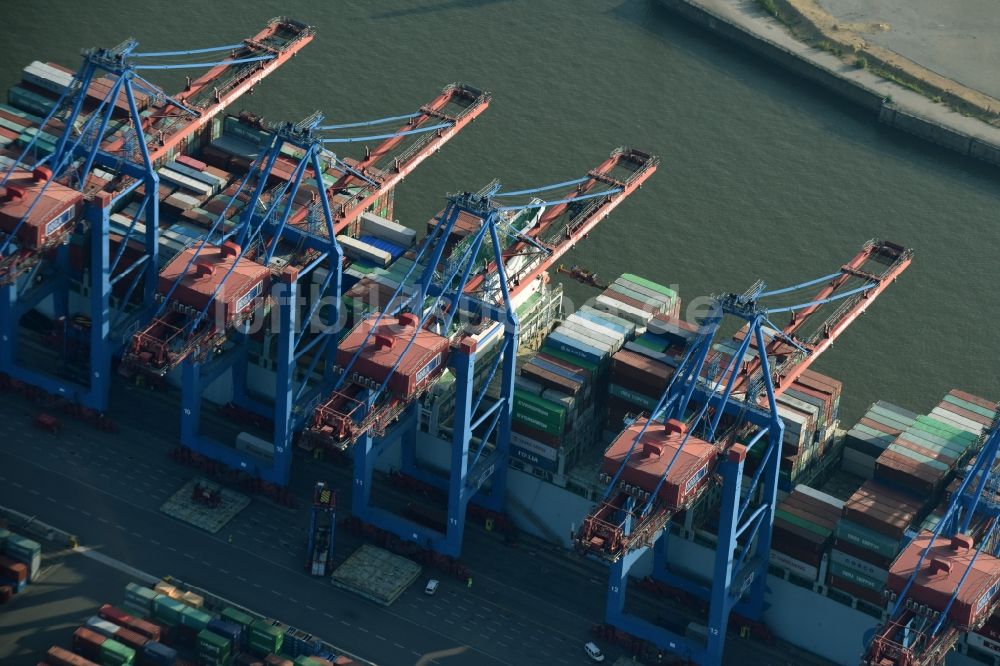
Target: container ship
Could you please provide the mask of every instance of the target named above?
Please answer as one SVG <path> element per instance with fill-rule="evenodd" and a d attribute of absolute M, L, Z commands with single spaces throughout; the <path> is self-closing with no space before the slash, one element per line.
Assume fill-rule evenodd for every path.
<path fill-rule="evenodd" d="M 409 113 L 363 122 L 329 123 L 321 111 L 301 120 L 271 121 L 230 107 L 313 40 L 315 30 L 295 19 L 277 18 L 238 45 L 204 49 L 206 61 L 191 62 L 189 51 L 142 53 L 135 42 L 86 51 L 79 70 L 44 61 L 30 62 L 0 108 L 0 268 L 3 388 L 51 397 L 50 407 L 113 429 L 112 383 L 134 383 L 179 395 L 182 439 L 174 457 L 284 502 L 290 464 L 337 456 L 356 465 L 351 513 L 375 532 L 390 532 L 447 557 L 458 557 L 465 517 L 505 522 L 606 564 L 623 583 L 596 634 L 647 657 L 665 648 L 697 663 L 718 663 L 727 629 L 780 638 L 842 664 L 932 664 L 951 649 L 952 658 L 1000 664 L 1000 621 L 993 618 L 1000 575 L 993 529 L 980 513 L 994 504 L 995 402 L 955 389 L 925 415 L 880 400 L 849 428 L 840 422 L 841 382 L 807 367 L 903 271 L 913 253 L 890 242 L 872 241 L 835 273 L 797 287 L 822 286 L 811 301 L 766 309 L 759 303 L 787 292 L 755 284 L 748 292 L 715 296 L 718 315 L 743 317 L 735 335 L 717 334 L 712 313 L 695 322 L 683 314 L 680 293 L 631 272 L 605 283 L 580 266 L 595 295 L 574 312 L 564 312 L 561 286 L 549 278 L 562 256 L 654 174 L 660 159 L 638 149 L 620 148 L 581 177 L 549 186 L 506 192 L 498 182 L 450 196 L 448 206 L 427 223 L 425 239 L 394 218 L 394 186 L 487 109 L 491 94 L 467 84 L 452 84 Z M 146 659 L 130 622 L 163 621 L 206 664 L 245 647 L 271 665 L 283 634 L 238 611 L 204 609 L 165 588 L 129 590 L 124 611 L 106 610 L 74 642 L 78 656 L 56 647 L 49 663 L 130 663 L 116 641 Z M 632 619 L 613 607 L 628 581 L 711 619 L 702 623 L 674 618 Z M 373 511 L 367 501 L 375 470 L 440 502 L 399 517 Z M 172 96 L 143 77 L 172 58 L 206 71 Z M 10 595 L 31 575 L 31 549 L 9 539 L 0 571 Z M 728 546 L 727 596 L 758 604 L 746 609 L 707 592 L 721 580 L 713 564 Z M 842 306 L 812 331 L 813 313 L 831 301 Z M 732 508 L 752 511 L 752 522 L 738 528 Z M 340 144 L 364 146 L 353 158 L 331 151 Z M 768 318 L 792 312 L 785 327 Z"/>

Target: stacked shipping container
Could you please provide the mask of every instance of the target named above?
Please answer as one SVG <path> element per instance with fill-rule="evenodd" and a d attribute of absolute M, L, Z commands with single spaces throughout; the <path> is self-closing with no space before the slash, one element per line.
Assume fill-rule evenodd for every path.
<path fill-rule="evenodd" d="M 831 552 L 828 584 L 833 588 L 878 606 L 882 606 L 882 591 L 886 582 L 890 565 L 906 541 L 906 531 L 917 526 L 927 510 L 930 498 L 914 496 L 877 480 L 869 480 L 845 503 L 841 519 L 837 524 L 835 541 Z"/>
<path fill-rule="evenodd" d="M 647 333 L 646 327 L 654 317 L 674 317 L 679 309 L 679 299 L 673 290 L 631 274 L 619 278 L 601 295 L 570 315 L 546 337 L 539 353 L 520 362 L 513 414 L 512 455 L 547 471 L 556 471 L 558 463 L 557 449 L 579 453 L 595 441 L 601 427 L 599 414 L 603 407 L 602 400 L 596 398 L 604 394 L 611 357 L 617 358 L 637 337 Z M 633 378 L 641 380 L 632 384 L 641 390 L 642 378 L 638 370 Z M 626 394 L 634 388 L 618 385 L 618 393 Z M 665 371 L 655 367 L 651 372 L 663 375 Z M 625 360 L 617 363 L 623 368 Z M 641 360 L 634 363 L 641 368 Z"/>
<path fill-rule="evenodd" d="M 803 485 L 799 485 L 776 507 L 770 559 L 772 564 L 788 571 L 804 581 L 811 582 L 822 581 L 825 574 L 827 552 L 833 540 L 833 534 L 845 503 L 831 496 Z"/>
<path fill-rule="evenodd" d="M 39 573 L 41 558 L 41 547 L 39 543 L 13 533 L 6 529 L 0 528 L 0 604 L 7 602 L 15 594 L 24 590 L 27 584 L 36 579 Z"/>

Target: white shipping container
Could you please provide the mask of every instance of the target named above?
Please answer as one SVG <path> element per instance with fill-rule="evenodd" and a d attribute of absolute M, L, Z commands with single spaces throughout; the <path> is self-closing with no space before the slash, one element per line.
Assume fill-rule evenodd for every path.
<path fill-rule="evenodd" d="M 566 321 L 610 337 L 614 339 L 619 348 L 625 344 L 626 336 L 621 331 L 586 318 L 582 317 L 575 313 L 566 317 Z"/>
<path fill-rule="evenodd" d="M 644 327 L 653 319 L 653 315 L 650 313 L 617 300 L 602 294 L 596 297 L 590 305 L 596 309 L 609 312 Z"/>
<path fill-rule="evenodd" d="M 192 192 L 199 197 L 195 202 L 196 205 L 213 194 L 213 189 L 211 186 L 166 167 L 162 167 L 157 172 L 161 180 L 166 181 Z"/>
<path fill-rule="evenodd" d="M 336 238 L 343 250 L 346 256 L 357 259 L 363 259 L 384 267 L 388 266 L 392 259 L 389 253 L 347 235 L 341 235 Z"/>
<path fill-rule="evenodd" d="M 112 622 L 103 619 L 98 616 L 92 616 L 86 620 L 86 627 L 109 638 L 114 637 L 118 632 L 120 627 Z"/>
<path fill-rule="evenodd" d="M 800 577 L 816 581 L 819 575 L 818 568 L 780 552 L 771 548 L 769 559 L 771 564 L 778 567 L 786 570 Z"/>
<path fill-rule="evenodd" d="M 571 321 L 566 319 L 556 330 L 563 330 L 568 329 L 576 332 L 585 337 L 593 339 L 609 347 L 613 352 L 618 350 L 625 341 L 618 336 L 614 336 L 609 330 L 606 334 L 605 330 L 579 323 L 579 320 Z"/>
<path fill-rule="evenodd" d="M 969 432 L 978 436 L 986 429 L 986 426 L 962 416 L 936 406 L 930 413 L 932 417 L 942 421 L 946 424 Z"/>
<path fill-rule="evenodd" d="M 407 249 L 416 243 L 416 231 L 370 212 L 363 212 L 360 218 L 360 225 L 362 234 L 370 235 L 387 241 Z"/>
<path fill-rule="evenodd" d="M 274 453 L 274 444 L 243 431 L 237 435 L 236 442 L 236 449 L 251 454 L 268 459 L 273 459 Z"/>

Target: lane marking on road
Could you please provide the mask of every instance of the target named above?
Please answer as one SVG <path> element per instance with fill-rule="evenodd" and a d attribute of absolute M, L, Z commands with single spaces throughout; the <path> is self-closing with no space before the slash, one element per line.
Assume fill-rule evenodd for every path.
<path fill-rule="evenodd" d="M 137 505 L 134 497 L 128 497 L 84 481 L 77 477 L 60 470 L 45 465 L 40 462 L 7 450 L 0 450 L 0 459 L 6 456 L 47 473 L 60 477 L 72 483 L 121 503 L 128 508 L 146 512 L 160 521 L 164 520 L 156 509 Z M 444 639 L 454 641 L 458 639 L 443 632 L 439 628 L 384 608 L 382 612 L 402 622 L 410 624 L 423 630 L 427 633 Z M 251 556 L 270 565 L 300 576 L 304 579 L 309 577 L 287 565 L 269 558 L 250 548 L 236 546 Z M 494 660 L 498 658 L 489 653 L 467 645 L 462 648 Z M 526 594 L 522 589 L 521 593 L 540 601 L 570 615 L 576 615 L 534 595 Z M 164 475 L 157 480 L 174 479 L 179 483 L 187 479 L 178 475 Z M 219 541 L 217 537 L 208 536 L 193 528 L 187 528 L 191 534 L 204 538 L 212 538 Z M 504 610 L 510 615 L 511 611 L 493 603 L 484 604 Z M 177 548 L 164 545 L 163 547 L 176 554 Z M 480 573 L 481 579 L 496 580 L 491 577 Z M 160 490 L 165 496 L 171 493 L 166 490 Z M 331 619 L 335 619 L 331 614 L 323 613 Z M 436 616 L 433 612 L 426 615 Z M 105 524 L 110 524 L 107 520 L 103 520 Z M 263 588 L 258 584 L 254 584 L 258 588 Z"/>
<path fill-rule="evenodd" d="M 317 609 L 310 605 L 306 604 L 305 606 L 308 610 L 312 611 L 316 611 Z"/>
<path fill-rule="evenodd" d="M 23 485 L 20 483 L 16 481 L 12 481 L 11 484 L 15 487 L 19 488 L 23 488 Z"/>
<path fill-rule="evenodd" d="M 254 582 L 253 585 L 255 587 L 259 589 L 262 589 L 262 585 L 261 585 L 258 583 Z"/>
<path fill-rule="evenodd" d="M 283 596 L 281 592 L 271 589 L 270 592 L 275 595 L 280 597 Z"/>
<path fill-rule="evenodd" d="M 386 638 L 380 635 L 376 634 L 375 637 L 378 640 L 383 642 L 387 640 Z"/>
<path fill-rule="evenodd" d="M 297 604 L 298 602 L 297 600 L 289 596 L 288 598 L 293 604 Z"/>
<path fill-rule="evenodd" d="M 194 556 L 189 553 L 184 552 L 183 555 L 186 558 L 193 560 L 195 559 Z"/>
<path fill-rule="evenodd" d="M 340 623 L 351 628 L 352 624 L 344 620 L 340 620 Z"/>
<path fill-rule="evenodd" d="M 36 496 L 40 496 L 40 492 L 33 488 L 32 488 L 30 490 L 29 488 L 29 493 Z"/>
<path fill-rule="evenodd" d="M 92 517 L 92 514 L 88 511 L 81 509 L 81 513 L 85 516 L 90 517 Z"/>
<path fill-rule="evenodd" d="M 56 503 L 56 501 L 54 498 L 47 496 L 45 496 L 45 499 L 53 503 Z"/>
<path fill-rule="evenodd" d="M 225 575 L 227 575 L 230 573 L 229 571 L 221 567 L 217 570 L 221 573 Z"/>
<path fill-rule="evenodd" d="M 247 579 L 239 575 L 237 575 L 236 578 L 242 582 L 247 582 Z"/>
<path fill-rule="evenodd" d="M 444 621 L 445 623 L 454 625 L 455 623 L 455 621 L 446 618 Z"/>
<path fill-rule="evenodd" d="M 103 523 L 106 524 L 111 524 L 110 521 L 103 517 L 98 516 L 98 521 Z"/>
<path fill-rule="evenodd" d="M 126 527 L 125 526 L 120 524 L 116 524 L 115 527 L 121 531 L 128 531 Z"/>
<path fill-rule="evenodd" d="M 131 535 L 139 539 L 143 538 L 143 535 L 140 534 L 136 532 L 133 531 L 129 533 L 131 534 Z"/>
<path fill-rule="evenodd" d="M 400 643 L 393 643 L 393 645 L 397 648 L 402 650 L 406 648 L 404 646 L 399 644 Z"/>
<path fill-rule="evenodd" d="M 154 539 L 149 539 L 150 543 L 157 546 L 160 546 L 161 544 L 160 542 Z"/>
<path fill-rule="evenodd" d="M 370 633 L 369 630 L 364 627 L 359 625 L 357 628 L 361 631 L 365 633 Z"/>
<path fill-rule="evenodd" d="M 78 508 L 71 504 L 68 504 L 68 503 L 64 505 L 66 508 L 72 511 L 76 511 L 77 509 Z"/>
<path fill-rule="evenodd" d="M 206 567 L 211 567 L 211 565 L 209 562 L 203 560 L 202 559 L 201 564 Z"/>

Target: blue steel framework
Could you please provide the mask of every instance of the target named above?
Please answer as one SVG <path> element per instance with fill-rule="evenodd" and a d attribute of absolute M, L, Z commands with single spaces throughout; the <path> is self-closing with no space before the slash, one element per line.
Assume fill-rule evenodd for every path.
<path fill-rule="evenodd" d="M 250 364 L 249 337 L 238 329 L 227 332 L 213 359 L 208 357 L 204 336 L 190 339 L 187 350 L 198 345 L 200 353 L 186 353 L 182 366 L 182 445 L 191 451 L 258 480 L 280 486 L 289 484 L 293 438 L 301 431 L 321 398 L 336 382 L 333 372 L 337 342 L 340 338 L 343 253 L 336 240 L 336 223 L 323 179 L 321 157 L 372 188 L 377 195 L 392 187 L 373 180 L 323 148 L 329 144 L 364 143 L 374 140 L 398 141 L 405 137 L 437 132 L 438 142 L 448 138 L 439 134 L 460 124 L 454 119 L 427 126 L 368 136 L 331 136 L 329 132 L 379 125 L 424 115 L 417 113 L 346 124 L 323 125 L 324 116 L 318 112 L 298 123 L 273 125 L 271 143 L 251 167 L 240 191 L 256 177 L 256 185 L 238 226 L 220 237 L 219 244 L 235 237 L 239 249 L 238 262 L 249 246 L 258 241 L 266 247 L 257 254 L 264 265 L 269 265 L 279 245 L 311 252 L 305 266 L 290 266 L 280 273 L 270 298 L 273 324 L 268 331 L 277 341 L 276 379 L 273 408 L 248 395 L 248 377 Z M 231 369 L 233 404 L 273 421 L 273 453 L 270 460 L 215 440 L 200 432 L 202 401 L 207 388 Z M 264 187 L 285 144 L 304 152 L 291 178 L 267 193 Z M 296 213 L 293 201 L 310 169 L 320 201 L 310 207 L 304 224 L 292 224 Z M 185 325 L 185 334 L 193 334 L 209 311 L 210 301 Z M 306 294 L 305 286 L 318 268 L 326 270 L 319 287 Z M 224 218 L 224 210 L 199 248 L 199 253 Z M 309 303 L 307 315 L 300 319 L 299 301 Z M 157 315 L 163 314 L 173 289 L 165 295 Z M 416 155 L 403 168 L 412 170 L 421 155 Z M 195 264 L 196 255 L 189 261 L 185 275 Z M 458 87 L 450 86 L 443 95 Z"/>
<path fill-rule="evenodd" d="M 307 265 L 287 267 L 277 277 L 270 296 L 273 325 L 268 330 L 277 340 L 275 399 L 272 407 L 249 396 L 247 381 L 250 363 L 249 336 L 239 329 L 229 332 L 217 355 L 188 354 L 182 363 L 182 393 L 181 442 L 187 448 L 255 478 L 282 486 L 287 485 L 291 466 L 293 435 L 302 428 L 307 403 L 314 399 L 321 385 L 332 382 L 332 354 L 335 350 L 341 288 L 343 252 L 336 241 L 333 218 L 322 175 L 323 140 L 317 134 L 324 116 L 317 112 L 301 122 L 274 126 L 270 145 L 248 172 L 244 187 L 256 176 L 256 186 L 237 227 L 221 236 L 221 242 L 234 238 L 239 248 L 238 263 L 250 246 L 257 245 L 259 262 L 268 267 L 280 243 L 309 252 Z M 200 431 L 202 401 L 206 388 L 230 369 L 234 404 L 273 420 L 273 454 L 270 463 L 262 456 L 251 454 L 210 438 Z M 287 224 L 294 208 L 293 200 L 310 170 L 319 196 L 319 205 L 312 209 L 322 232 L 313 233 Z M 287 144 L 305 152 L 291 178 L 265 196 L 264 188 L 283 146 Z M 305 288 L 314 271 L 322 266 L 327 271 L 318 288 L 307 294 Z M 211 306 L 210 300 L 186 326 L 195 331 Z M 181 275 L 161 303 L 158 315 L 163 314 Z M 310 305 L 304 317 L 300 317 L 300 303 L 306 299 Z M 215 232 L 215 226 L 197 249 L 201 251 Z M 195 265 L 196 253 L 187 266 L 189 270 Z M 225 210 L 216 221 L 216 227 L 223 221 Z M 323 379 L 311 382 L 317 372 Z"/>
<path fill-rule="evenodd" d="M 613 552 L 599 554 L 611 563 L 605 618 L 607 624 L 701 665 L 720 665 L 731 611 L 758 621 L 762 616 L 784 430 L 774 399 L 866 308 L 868 303 L 907 267 L 913 253 L 888 243 L 870 242 L 855 258 L 836 273 L 787 288 L 768 291 L 760 281 L 744 294 L 728 294 L 715 298 L 712 312 L 701 322 L 701 329 L 615 474 L 610 477 L 602 505 L 592 511 L 577 537 L 580 548 L 593 555 L 592 536 L 617 538 Z M 716 470 L 722 485 L 719 523 L 711 586 L 707 588 L 667 569 L 669 522 L 676 510 L 690 507 L 697 497 L 690 498 L 683 507 L 664 507 L 657 497 L 684 445 L 692 435 L 716 444 L 720 448 Z M 652 578 L 708 600 L 707 642 L 696 641 L 624 611 L 629 571 L 649 549 L 653 550 Z M 688 424 L 682 440 L 655 487 L 625 492 L 619 479 L 650 424 L 672 420 Z M 748 331 L 731 360 L 712 352 L 712 343 L 726 314 L 744 322 Z M 843 301 L 841 307 L 807 342 L 795 337 L 795 330 L 824 303 Z M 828 285 L 812 300 L 792 306 L 768 307 L 758 301 L 824 283 Z M 767 353 L 758 353 L 749 366 L 742 360 L 752 345 L 769 352 L 779 345 L 789 345 L 793 351 L 776 367 L 770 366 Z M 747 453 L 755 447 L 764 447 L 759 466 L 744 490 L 742 483 Z M 869 258 L 879 258 L 890 265 L 880 276 L 860 269 Z M 782 331 L 768 319 L 781 312 L 791 313 L 791 323 Z M 851 276 L 863 279 L 863 286 L 834 293 Z"/>
<path fill-rule="evenodd" d="M 889 663 L 898 666 L 930 666 L 940 663 L 955 644 L 962 630 L 948 615 L 977 559 L 984 552 L 996 557 L 1000 556 L 1000 539 L 993 539 L 1000 516 L 1000 470 L 997 465 L 1000 448 L 1000 415 L 980 439 L 975 458 L 968 466 L 963 478 L 935 528 L 927 547 L 921 553 L 913 572 L 899 594 L 888 592 L 891 605 L 884 623 L 874 632 L 867 649 L 864 662 L 873 666 Z M 978 534 L 975 552 L 944 608 L 931 608 L 909 599 L 908 594 L 932 546 L 939 537 Z M 992 589 L 990 596 L 984 600 L 985 610 L 976 609 L 980 624 L 989 618 L 997 604 L 997 591 Z"/>
<path fill-rule="evenodd" d="M 609 199 L 623 190 L 618 186 L 598 192 L 579 193 L 556 201 L 533 200 L 522 205 L 501 205 L 495 199 L 507 196 L 523 196 L 585 182 L 581 180 L 506 193 L 496 181 L 480 192 L 452 195 L 439 223 L 425 241 L 411 272 L 423 263 L 423 273 L 412 283 L 412 292 L 400 299 L 410 280 L 409 273 L 378 318 L 410 308 L 421 313 L 420 330 L 434 317 L 438 331 L 451 338 L 455 333 L 455 316 L 460 312 L 500 324 L 491 335 L 502 335 L 497 352 L 478 392 L 474 392 L 478 344 L 463 334 L 453 341 L 448 363 L 454 373 L 456 391 L 449 476 L 446 480 L 417 466 L 416 447 L 418 420 L 417 396 L 384 400 L 388 376 L 379 387 L 370 386 L 357 397 L 366 405 L 358 414 L 359 425 L 354 443 L 354 482 L 351 513 L 360 520 L 443 555 L 455 557 L 461 553 L 467 506 L 471 499 L 488 510 L 502 512 L 504 507 L 518 335 L 519 331 L 500 238 L 505 233 L 535 248 L 542 257 L 553 257 L 554 249 L 508 229 L 503 216 L 517 211 L 551 208 L 595 198 Z M 447 492 L 448 503 L 443 532 L 417 523 L 371 504 L 372 476 L 377 459 L 395 442 L 400 441 L 403 473 Z M 462 242 L 448 259 L 442 262 L 448 238 L 462 212 L 484 221 L 480 228 Z M 484 270 L 496 272 L 496 297 L 484 300 L 470 293 L 469 284 L 480 283 Z M 501 381 L 499 399 L 487 406 L 483 398 L 499 370 Z M 480 250 L 488 242 L 493 255 L 482 269 Z M 346 366 L 335 390 L 342 388 L 358 355 Z M 389 430 L 387 422 L 398 419 L 398 423 Z M 486 449 L 495 434 L 492 453 Z"/>
<path fill-rule="evenodd" d="M 243 44 L 184 51 L 136 53 L 137 42 L 130 39 L 111 49 L 90 49 L 84 53 L 83 63 L 34 136 L 0 182 L 5 185 L 14 171 L 31 159 L 30 169 L 47 166 L 53 174 L 41 192 L 57 179 L 82 192 L 94 166 L 134 179 L 125 188 L 108 196 L 99 192 L 84 205 L 83 218 L 90 228 L 90 330 L 88 375 L 86 385 L 20 366 L 16 354 L 21 317 L 51 295 L 56 318 L 68 316 L 72 278 L 69 262 L 68 234 L 55 248 L 53 261 L 48 262 L 42 251 L 22 259 L 20 266 L 7 273 L 9 279 L 0 280 L 0 371 L 70 402 L 101 412 L 107 410 L 111 376 L 111 361 L 127 337 L 121 333 L 153 312 L 158 266 L 159 179 L 150 154 L 135 94 L 139 90 L 169 104 L 187 118 L 197 118 L 201 115 L 140 76 L 140 69 L 207 68 L 272 60 L 274 55 L 198 63 L 169 63 L 158 59 L 199 53 L 232 52 Z M 108 232 L 111 210 L 142 185 L 145 195 L 115 256 L 110 251 Z M 131 127 L 117 155 L 102 148 L 115 106 L 124 95 Z M 90 85 L 102 70 L 116 78 L 113 87 L 74 136 L 74 129 L 82 114 Z M 51 155 L 38 160 L 36 146 L 42 131 L 56 118 L 64 125 Z M 140 218 L 145 224 L 142 255 L 130 263 L 123 260 L 124 248 L 134 236 Z M 0 262 L 10 262 L 15 251 L 11 242 L 34 208 L 34 202 L 13 232 L 0 242 Z M 117 313 L 111 307 L 112 288 L 128 278 L 128 288 Z M 140 302 L 131 313 L 125 313 L 139 284 L 143 284 Z M 45 264 L 51 264 L 52 274 L 33 287 Z"/>

